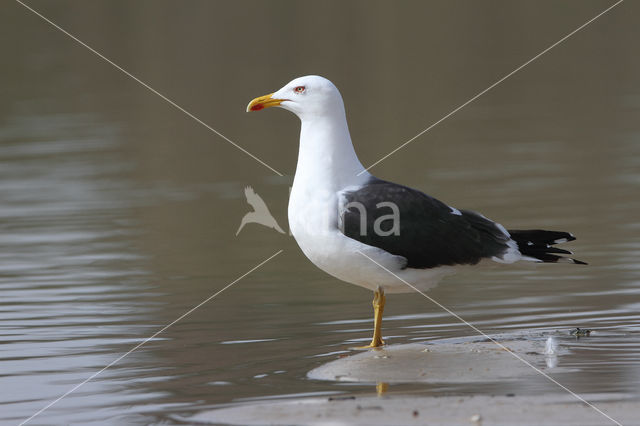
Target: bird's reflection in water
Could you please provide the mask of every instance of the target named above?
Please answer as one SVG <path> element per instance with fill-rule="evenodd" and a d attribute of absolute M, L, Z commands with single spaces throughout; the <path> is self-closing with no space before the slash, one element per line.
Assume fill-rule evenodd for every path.
<path fill-rule="evenodd" d="M 384 396 L 387 391 L 389 386 L 389 385 L 387 382 L 377 382 L 376 385 L 376 392 L 378 397 Z"/>

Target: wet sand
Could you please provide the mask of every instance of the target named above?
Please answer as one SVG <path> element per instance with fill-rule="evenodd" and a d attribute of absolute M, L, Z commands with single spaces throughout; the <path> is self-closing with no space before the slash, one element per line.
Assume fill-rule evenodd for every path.
<path fill-rule="evenodd" d="M 229 407 L 203 412 L 186 420 L 190 423 L 244 425 L 431 425 L 572 425 L 590 426 L 615 424 L 616 423 L 568 394 L 530 397 L 483 396 L 411 397 L 407 396 L 391 397 L 353 397 L 348 399 L 332 398 L 314 398 L 271 402 Z M 627 425 L 638 424 L 638 401 L 608 401 L 607 395 L 586 395 L 597 407 L 622 424 Z"/>
<path fill-rule="evenodd" d="M 378 395 L 282 399 L 240 404 L 203 412 L 184 420 L 193 423 L 207 423 L 241 425 L 353 425 L 462 425 L 466 424 L 489 425 L 602 425 L 620 423 L 637 425 L 640 403 L 631 396 L 620 394 L 593 394 L 581 396 L 613 419 L 608 418 L 573 395 L 560 389 L 545 395 L 527 395 L 421 396 L 384 393 L 387 383 L 482 383 L 524 380 L 543 373 L 552 376 L 557 373 L 570 371 L 557 366 L 557 357 L 567 353 L 551 339 L 516 339 L 512 338 L 499 340 L 509 351 L 489 341 L 475 340 L 429 344 L 411 344 L 393 345 L 376 350 L 371 350 L 336 359 L 308 372 L 309 379 L 378 384 Z"/>
<path fill-rule="evenodd" d="M 541 374 L 532 367 L 533 366 L 541 371 L 548 370 L 556 364 L 557 358 L 563 350 L 556 347 L 552 353 L 546 354 L 545 341 L 519 340 L 501 340 L 500 343 L 512 353 L 490 341 L 476 341 L 429 344 L 413 344 L 393 345 L 377 350 L 372 350 L 332 361 L 310 371 L 307 376 L 312 379 L 357 382 L 416 383 L 462 383 L 517 380 L 533 375 Z M 557 367 L 553 367 L 554 373 L 567 371 Z"/>

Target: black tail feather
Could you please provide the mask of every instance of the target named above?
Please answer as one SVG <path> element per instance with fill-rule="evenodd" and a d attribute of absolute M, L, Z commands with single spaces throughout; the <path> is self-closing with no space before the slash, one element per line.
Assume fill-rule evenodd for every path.
<path fill-rule="evenodd" d="M 512 239 L 518 244 L 518 248 L 522 255 L 530 257 L 541 262 L 550 263 L 566 262 L 578 264 L 587 264 L 586 262 L 558 255 L 559 254 L 572 254 L 570 251 L 553 247 L 553 245 L 575 240 L 575 237 L 571 234 L 566 232 L 539 230 L 509 230 Z"/>

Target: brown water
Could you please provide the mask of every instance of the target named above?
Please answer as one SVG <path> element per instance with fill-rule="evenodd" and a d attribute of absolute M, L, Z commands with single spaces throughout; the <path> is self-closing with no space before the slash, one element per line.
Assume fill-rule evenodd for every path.
<path fill-rule="evenodd" d="M 32 420 L 30 424 L 163 424 L 213 405 L 271 396 L 371 392 L 372 386 L 308 380 L 305 373 L 371 337 L 370 293 L 327 276 L 305 260 L 291 237 L 254 224 L 234 236 L 241 218 L 249 209 L 242 190 L 252 184 L 286 230 L 286 202 L 295 167 L 298 121 L 285 111 L 243 112 L 249 99 L 275 90 L 295 76 L 317 72 L 333 80 L 344 94 L 356 149 L 367 166 L 607 7 L 602 1 L 457 3 L 299 2 L 61 2 L 33 3 L 41 12 L 284 174 L 279 177 L 14 2 L 2 4 L 0 48 L 3 53 L 0 117 L 0 423 L 21 422 L 280 249 L 284 252 Z M 554 265 L 503 268 L 451 277 L 429 295 L 488 333 L 508 333 L 541 340 L 553 334 L 569 352 L 558 364 L 574 371 L 551 375 L 576 392 L 637 393 L 640 370 L 640 60 L 637 54 L 638 3 L 626 2 L 372 170 L 376 175 L 419 188 L 453 205 L 478 210 L 512 228 L 540 227 L 572 231 L 579 239 L 569 246 L 590 266 Z M 389 344 L 474 336 L 474 332 L 417 294 L 389 296 L 383 330 Z M 561 389 L 542 378 L 513 383 L 391 386 L 390 392 L 432 395 L 475 393 L 559 393 Z M 567 335 L 574 326 L 594 329 L 593 336 L 577 340 Z"/>

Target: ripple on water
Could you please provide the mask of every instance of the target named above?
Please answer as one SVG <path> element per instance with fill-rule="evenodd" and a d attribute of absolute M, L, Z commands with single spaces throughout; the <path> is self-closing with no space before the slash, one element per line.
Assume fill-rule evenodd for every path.
<path fill-rule="evenodd" d="M 119 195 L 128 185 L 118 174 L 127 165 L 113 160 L 114 129 L 106 127 L 87 116 L 56 116 L 20 118 L 3 128 L 0 138 L 0 221 L 0 290 L 3 296 L 0 311 L 0 335 L 2 371 L 0 388 L 13 390 L 1 393 L 0 402 L 3 420 L 23 420 L 112 361 L 122 348 L 139 342 L 146 316 L 150 308 L 140 297 L 152 295 L 144 283 L 147 273 L 141 266 L 144 259 L 132 248 L 130 237 L 134 230 L 126 219 L 127 202 Z M 79 404 L 97 407 L 109 406 L 126 398 L 107 391 L 120 385 L 96 379 L 60 403 L 60 407 Z M 57 410 L 53 407 L 47 414 L 47 421 L 55 423 Z M 127 395 L 127 403 L 152 396 Z M 96 415 L 85 412 L 75 417 L 96 420 Z M 67 412 L 64 422 L 71 421 Z"/>

